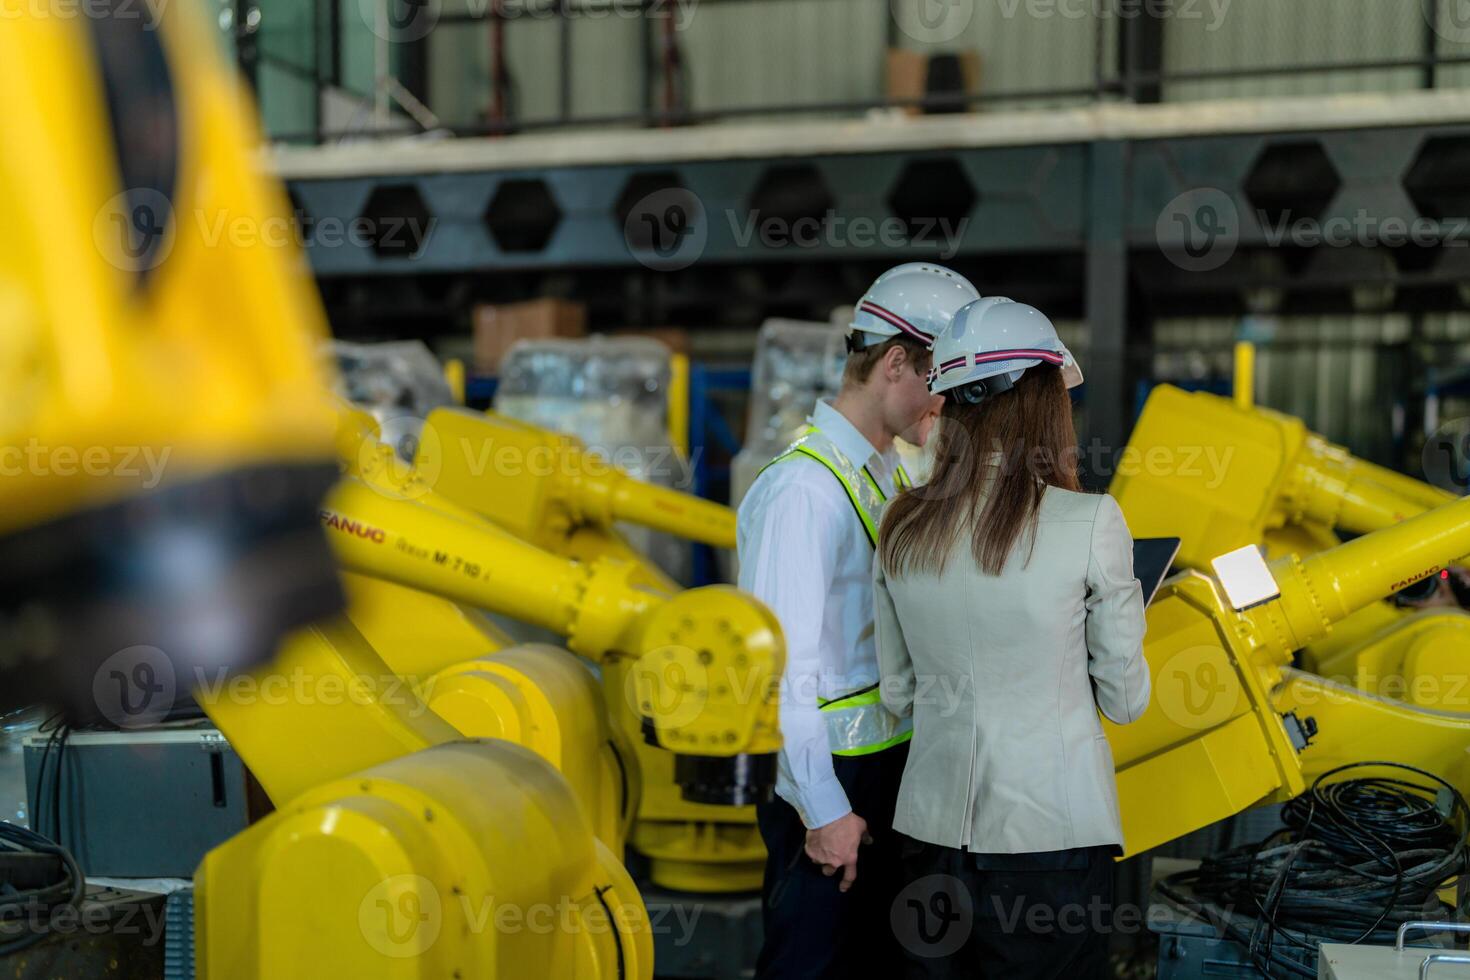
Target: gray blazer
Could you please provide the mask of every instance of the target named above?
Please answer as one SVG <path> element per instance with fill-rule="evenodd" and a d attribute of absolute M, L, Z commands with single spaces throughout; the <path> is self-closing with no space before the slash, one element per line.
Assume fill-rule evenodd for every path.
<path fill-rule="evenodd" d="M 1138 719 L 1148 704 L 1151 679 L 1143 653 L 1144 603 L 1132 569 L 1132 538 L 1114 498 L 1047 488 L 1041 501 L 1033 550 L 1027 561 L 1025 533 L 999 577 L 984 574 L 973 559 L 968 531 L 959 535 L 944 573 L 887 578 L 875 560 L 876 633 L 883 702 L 894 714 L 914 716 L 914 732 L 894 819 L 894 829 L 921 841 L 983 853 L 1021 853 L 1123 843 L 1112 755 L 1097 712 L 1122 725 Z"/>

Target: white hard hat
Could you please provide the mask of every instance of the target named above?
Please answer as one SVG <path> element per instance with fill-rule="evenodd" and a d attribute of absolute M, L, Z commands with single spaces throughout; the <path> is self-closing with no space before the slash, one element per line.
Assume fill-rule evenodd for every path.
<path fill-rule="evenodd" d="M 904 335 L 929 346 L 961 307 L 979 298 L 980 294 L 969 280 L 948 268 L 928 263 L 906 263 L 893 268 L 878 277 L 857 305 L 848 335 L 848 351 L 855 351 L 898 335 Z"/>
<path fill-rule="evenodd" d="M 1059 366 L 1068 389 L 1081 385 L 1084 377 L 1071 354 L 1060 339 L 1052 322 L 1039 309 L 1001 297 L 990 297 L 972 302 L 956 313 L 947 329 L 936 338 L 933 348 L 933 364 L 929 376 L 929 390 L 935 394 L 954 390 L 966 402 L 977 403 L 985 397 L 1009 390 L 1027 369 L 1045 363 Z"/>

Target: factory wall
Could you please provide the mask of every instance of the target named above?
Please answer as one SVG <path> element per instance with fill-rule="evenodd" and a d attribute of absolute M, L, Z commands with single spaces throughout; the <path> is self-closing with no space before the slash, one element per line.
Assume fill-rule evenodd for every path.
<path fill-rule="evenodd" d="M 1010 100 L 1006 94 L 1093 86 L 1101 57 L 1103 74 L 1114 78 L 1119 16 L 1097 14 L 1109 0 L 999 0 L 976 4 L 966 28 L 955 38 L 936 41 L 920 27 L 892 20 L 889 0 L 689 0 L 670 9 L 691 106 L 701 111 L 778 104 L 875 101 L 885 96 L 884 53 L 889 44 L 916 50 L 975 50 L 981 57 L 981 90 L 997 97 L 994 107 L 1059 105 L 1086 99 Z M 1423 54 L 1429 33 L 1424 4 L 1438 3 L 1442 28 L 1435 44 L 1442 55 L 1470 56 L 1470 31 L 1459 29 L 1448 0 L 1176 0 L 1176 14 L 1163 21 L 1165 72 L 1258 69 L 1291 65 L 1415 58 Z M 567 31 L 572 58 L 570 103 L 572 118 L 588 119 L 637 113 L 642 110 L 644 41 L 639 20 L 608 12 L 613 0 L 576 0 L 596 11 L 573 17 Z M 309 132 L 312 113 L 308 79 L 312 44 L 325 44 L 326 9 L 282 0 L 261 0 L 262 105 L 272 133 Z M 480 122 L 489 102 L 490 30 L 485 21 L 451 22 L 455 14 L 482 14 L 491 0 L 443 0 L 441 21 L 429 38 L 429 94 L 431 106 L 447 125 L 468 126 Z M 528 121 L 556 119 L 562 107 L 558 55 L 563 25 L 540 10 L 549 0 L 515 0 L 505 30 L 508 65 L 517 86 L 517 117 Z M 1423 86 L 1423 70 L 1413 67 L 1167 83 L 1162 93 L 1165 100 L 1408 90 Z M 374 38 L 367 22 L 371 0 L 336 0 L 341 6 L 343 88 L 362 97 L 372 91 Z M 1470 65 L 1439 68 L 1438 86 L 1470 84 Z M 649 27 L 655 60 L 660 57 L 662 21 Z"/>
<path fill-rule="evenodd" d="M 686 22 L 675 15 L 675 36 L 683 56 L 690 103 L 701 110 L 764 104 L 866 100 L 882 92 L 886 0 L 765 0 L 761 2 L 696 5 Z M 644 44 L 639 21 L 622 16 L 574 17 L 568 27 L 572 59 L 570 104 L 574 119 L 636 114 L 642 110 Z M 449 123 L 465 125 L 478 121 L 489 102 L 490 53 L 489 28 L 481 23 L 443 28 L 430 39 L 430 94 L 434 110 Z M 559 47 L 562 25 L 555 20 L 523 14 L 506 21 L 505 36 L 508 66 L 518 86 L 517 117 L 527 120 L 555 119 L 560 111 Z M 484 0 L 449 0 L 446 9 L 475 9 Z M 655 34 L 655 58 L 662 40 Z"/>
<path fill-rule="evenodd" d="M 729 0 L 696 6 L 674 33 L 684 61 L 690 105 L 702 111 L 750 106 L 875 101 L 884 97 L 890 9 L 889 0 Z M 1091 86 L 1098 31 L 1112 38 L 1115 22 L 1100 23 L 1094 16 L 1029 18 L 1024 0 L 1018 4 L 979 3 L 966 30 L 952 41 L 934 45 L 897 29 L 894 44 L 913 50 L 979 50 L 983 90 L 1005 92 Z M 643 48 L 638 21 L 612 16 L 574 19 L 569 30 L 573 55 L 571 108 L 575 119 L 640 112 Z M 473 124 L 488 105 L 490 58 L 487 26 L 471 24 L 442 28 L 432 37 L 430 92 L 434 110 L 452 124 Z M 509 67 L 519 86 L 518 115 L 525 120 L 554 119 L 559 111 L 560 88 L 556 61 L 561 27 L 555 20 L 522 15 L 508 21 L 505 35 Z M 484 0 L 448 0 L 445 10 L 477 9 Z"/>
<path fill-rule="evenodd" d="M 1416 58 L 1423 53 L 1427 26 L 1420 0 L 1232 0 L 1222 17 L 1176 18 L 1165 21 L 1165 72 L 1226 70 L 1343 62 L 1364 62 Z M 1329 94 L 1368 91 L 1398 91 L 1419 88 L 1423 72 L 1417 68 L 1314 73 L 1261 78 L 1172 83 L 1166 86 L 1163 98 L 1171 100 Z"/>
<path fill-rule="evenodd" d="M 1100 52 L 1105 74 L 1114 78 L 1119 17 L 1096 14 L 1108 0 L 1012 0 L 978 3 L 963 32 L 937 43 L 920 28 L 892 21 L 889 0 L 764 0 L 704 2 L 671 9 L 691 107 L 702 111 L 764 105 L 874 101 L 885 96 L 885 48 L 979 52 L 982 91 L 999 97 L 993 107 L 1041 107 L 1087 101 L 1079 98 L 1005 99 L 1006 94 L 1093 86 Z M 1441 25 L 1436 49 L 1445 56 L 1470 56 L 1470 31 L 1459 30 L 1446 0 L 1177 0 L 1177 14 L 1163 21 L 1165 73 L 1414 58 L 1424 53 L 1428 31 L 1424 3 L 1439 3 Z M 566 30 L 572 56 L 570 104 L 572 118 L 589 119 L 638 113 L 642 109 L 644 41 L 639 20 L 606 12 L 612 0 L 603 0 L 600 14 L 575 16 Z M 269 131 L 280 135 L 311 131 L 310 75 L 313 44 L 324 46 L 328 22 L 325 8 L 282 0 L 260 0 L 261 102 Z M 490 30 L 486 22 L 452 23 L 453 15 L 483 13 L 491 0 L 443 0 L 441 22 L 429 39 L 429 94 L 431 107 L 447 125 L 470 126 L 481 121 L 489 101 Z M 558 55 L 563 27 L 557 19 L 538 11 L 548 0 L 519 0 L 505 26 L 508 66 L 517 86 L 516 115 L 527 121 L 556 119 L 562 107 Z M 1164 100 L 1409 90 L 1423 85 L 1422 69 L 1410 67 L 1167 83 Z M 340 4 L 342 82 L 345 92 L 365 98 L 372 90 L 374 40 L 368 21 L 370 0 L 335 0 Z M 1440 67 L 1438 86 L 1470 84 L 1470 64 Z M 651 25 L 654 57 L 659 58 L 661 21 Z M 213 17 L 229 9 L 218 0 L 206 0 Z"/>
<path fill-rule="evenodd" d="M 1256 397 L 1259 404 L 1302 419 L 1309 427 L 1360 456 L 1414 473 L 1423 438 L 1426 386 L 1457 381 L 1459 375 L 1442 373 L 1443 366 L 1470 363 L 1470 313 L 1443 313 L 1419 315 L 1366 313 L 1355 315 L 1318 316 L 1162 318 L 1154 323 L 1152 341 L 1136 343 L 1150 381 L 1228 393 L 1233 370 L 1233 350 L 1236 340 L 1248 337 L 1257 344 Z M 1090 361 L 1088 327 L 1082 321 L 1059 321 L 1057 331 L 1085 368 Z M 1451 385 L 1436 411 L 1438 424 L 1470 416 L 1470 395 Z M 1078 412 L 1079 430 L 1085 431 L 1085 399 Z"/>
<path fill-rule="evenodd" d="M 1303 419 L 1309 427 L 1364 457 L 1413 471 L 1416 451 L 1423 438 L 1424 378 L 1433 378 L 1435 366 L 1462 363 L 1470 356 L 1470 315 L 1459 313 L 1412 315 L 1367 313 L 1347 316 L 1285 316 L 1243 321 L 1235 318 L 1178 318 L 1158 320 L 1153 330 L 1151 375 L 1155 380 L 1188 384 L 1221 383 L 1231 376 L 1232 347 L 1238 337 L 1247 336 L 1257 341 L 1257 399 L 1261 404 Z M 1470 402 L 1452 397 L 1442 410 L 1442 418 L 1465 415 Z"/>
<path fill-rule="evenodd" d="M 314 33 L 314 9 L 312 4 L 289 3 L 284 0 L 262 0 L 261 21 L 258 44 L 271 55 L 259 65 L 258 88 L 265 128 L 272 134 L 294 134 L 311 132 L 315 124 L 315 106 L 313 73 Z"/>

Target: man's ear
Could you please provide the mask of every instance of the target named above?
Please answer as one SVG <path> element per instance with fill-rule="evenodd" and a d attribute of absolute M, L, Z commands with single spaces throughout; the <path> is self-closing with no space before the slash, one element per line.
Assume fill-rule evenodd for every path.
<path fill-rule="evenodd" d="M 891 383 L 895 383 L 901 380 L 905 371 L 909 370 L 910 364 L 909 351 L 901 344 L 894 344 L 885 354 L 883 360 L 883 367 L 887 380 Z"/>

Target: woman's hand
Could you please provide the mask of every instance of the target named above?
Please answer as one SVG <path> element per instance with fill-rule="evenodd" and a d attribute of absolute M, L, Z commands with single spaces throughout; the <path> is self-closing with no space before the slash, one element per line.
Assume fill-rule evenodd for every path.
<path fill-rule="evenodd" d="M 839 888 L 842 893 L 848 891 L 855 880 L 859 845 L 873 842 L 867 831 L 866 821 L 855 813 L 850 812 L 831 823 L 806 831 L 805 852 L 812 861 L 822 866 L 823 873 L 830 877 L 840 869 L 844 872 Z"/>

